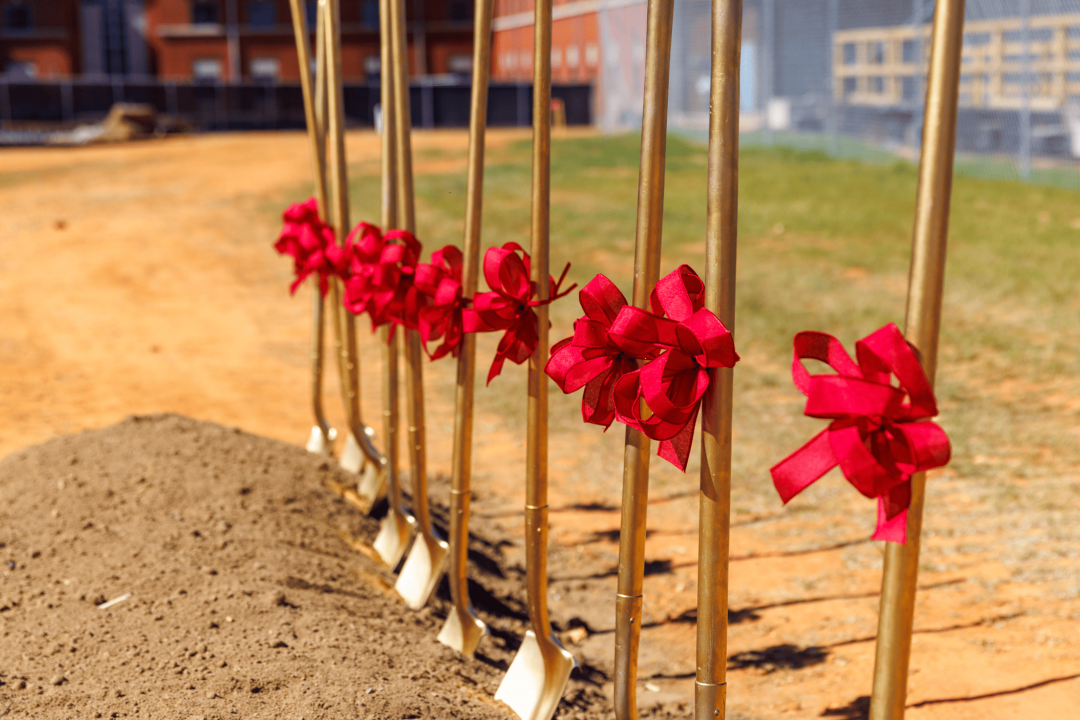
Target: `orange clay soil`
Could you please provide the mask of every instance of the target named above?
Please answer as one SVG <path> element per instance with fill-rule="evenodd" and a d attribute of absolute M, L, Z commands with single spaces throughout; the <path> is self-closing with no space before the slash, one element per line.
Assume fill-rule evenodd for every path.
<path fill-rule="evenodd" d="M 114 424 L 126 416 L 172 411 L 300 446 L 309 434 L 308 290 L 288 297 L 289 265 L 270 249 L 278 228 L 265 208 L 278 206 L 311 176 L 306 141 L 300 133 L 215 135 L 79 150 L 21 149 L 0 152 L 0 368 L 0 456 L 55 437 Z M 981 487 L 947 470 L 931 483 L 908 699 L 910 719 L 1062 718 L 1075 716 L 1080 696 L 1080 552 L 1054 498 L 1038 510 L 992 504 Z M 872 670 L 882 547 L 867 541 L 873 508 L 832 476 L 804 503 L 733 518 L 729 700 L 732 718 L 864 717 Z M 64 549 L 46 528 L 64 481 L 53 466 L 41 484 L 0 483 L 4 581 L 0 589 L 0 712 L 13 700 L 10 717 L 53 716 L 80 698 L 99 697 L 173 661 L 84 663 L 76 698 L 54 652 L 104 626 L 101 613 L 54 611 L 52 598 L 127 592 L 117 580 L 59 567 L 41 575 L 20 575 L 42 548 Z M 580 426 L 577 416 L 552 417 L 551 603 L 553 617 L 587 671 L 561 716 L 600 717 L 600 696 L 611 692 L 621 433 Z M 645 613 L 638 694 L 642 707 L 663 706 L 662 716 L 690 707 L 693 683 L 697 480 L 688 476 L 682 485 L 655 488 L 650 503 Z M 479 406 L 475 458 L 478 531 L 501 539 L 503 577 L 481 612 L 503 629 L 520 568 L 524 448 L 514 424 Z M 367 597 L 386 579 L 346 542 L 365 539 L 362 519 L 335 506 L 326 524 L 276 523 L 276 532 L 295 526 L 295 543 L 325 545 L 331 585 Z M 453 365 L 442 361 L 427 367 L 430 474 L 447 475 L 450 461 Z M 211 696 L 252 690 L 258 672 L 225 681 L 206 670 L 205 676 L 227 684 L 198 686 L 199 704 L 184 705 L 188 685 L 167 686 L 176 704 L 149 703 L 143 716 L 211 716 L 229 706 L 255 717 L 262 705 L 217 705 Z M 71 470 L 81 483 L 103 483 L 91 507 L 119 517 L 91 530 L 56 525 L 91 554 L 114 547 L 107 528 L 122 521 L 121 492 L 105 503 L 109 480 Z M 291 711 L 312 707 L 311 718 L 343 716 L 302 699 L 321 681 L 301 643 L 291 693 L 281 699 Z M 300 609 L 245 599 L 271 634 L 285 632 L 282 617 L 311 607 L 330 623 L 330 605 L 292 599 L 302 591 L 285 589 L 285 599 Z M 215 592 L 205 578 L 176 581 L 155 596 L 153 583 L 140 575 L 137 613 L 152 613 L 190 584 L 203 603 Z M 362 332 L 363 406 L 370 424 L 379 416 L 379 350 Z M 253 564 L 245 557 L 229 584 L 265 591 L 283 570 L 272 557 Z M 372 168 L 379 144 L 374 134 L 355 133 L 348 138 L 349 160 Z M 465 133 L 417 133 L 417 149 L 462 151 Z M 390 600 L 378 607 L 424 632 L 435 633 L 445 602 L 413 621 Z M 481 651 L 498 666 L 516 642 L 509 629 L 484 641 Z M 367 648 L 341 607 L 341 659 Z M 434 651 L 417 676 L 437 678 L 464 668 Z M 178 613 L 177 639 L 204 636 L 203 616 Z M 16 614 L 37 627 L 59 622 L 59 640 L 13 631 Z M 327 408 L 339 428 L 343 419 L 333 370 L 327 372 Z M 479 702 L 498 678 L 482 668 L 466 684 Z M 462 173 L 462 162 L 442 159 L 418 165 L 418 172 Z M 524 371 L 514 366 L 498 381 L 523 393 Z M 199 564 L 214 568 L 216 537 L 199 546 Z M 265 509 L 231 504 L 235 525 Z M 491 132 L 492 144 L 528 137 L 520 132 Z M 124 552 L 137 553 L 144 542 L 137 533 L 124 542 Z M 267 639 L 244 650 L 280 654 Z M 436 480 L 432 500 L 445 504 L 446 484 Z M 135 713 L 133 705 L 108 701 L 113 712 Z M 126 437 L 115 429 L 86 446 Z M 331 502 L 312 469 L 302 473 Z M 222 447 L 205 448 L 219 462 Z M 4 601 L 18 587 L 16 606 Z"/>

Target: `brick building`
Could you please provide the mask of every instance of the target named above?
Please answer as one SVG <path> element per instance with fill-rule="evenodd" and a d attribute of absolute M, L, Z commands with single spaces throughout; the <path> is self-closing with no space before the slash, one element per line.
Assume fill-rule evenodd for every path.
<path fill-rule="evenodd" d="M 596 82 L 601 70 L 601 58 L 598 22 L 599 0 L 554 0 L 552 36 L 552 81 L 556 83 Z M 493 25 L 493 79 L 507 81 L 521 80 L 532 81 L 532 69 L 534 0 L 496 0 Z"/>
<path fill-rule="evenodd" d="M 82 75 L 148 75 L 170 80 L 295 80 L 299 76 L 288 0 L 0 0 L 0 73 L 9 77 L 61 78 Z M 471 0 L 407 0 L 410 71 L 413 75 L 468 73 L 471 69 L 473 4 Z M 359 80 L 379 72 L 378 0 L 341 0 L 343 70 L 346 79 Z M 307 0 L 309 22 L 314 19 L 315 2 Z"/>

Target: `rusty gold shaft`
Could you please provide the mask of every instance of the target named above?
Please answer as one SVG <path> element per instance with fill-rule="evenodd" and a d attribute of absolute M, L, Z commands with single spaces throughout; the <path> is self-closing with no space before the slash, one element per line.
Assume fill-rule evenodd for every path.
<path fill-rule="evenodd" d="M 548 380 L 544 367 L 548 352 L 549 332 L 548 305 L 535 308 L 538 319 L 538 344 L 528 362 L 527 407 L 526 507 L 525 512 L 527 579 L 527 598 L 531 624 L 545 662 L 546 674 L 550 675 L 561 649 L 552 641 L 547 601 L 548 495 Z M 549 298 L 550 184 L 551 57 L 552 0 L 536 0 L 534 17 L 532 185 L 531 200 L 531 278 L 537 289 L 537 298 L 543 300 Z"/>
<path fill-rule="evenodd" d="M 380 0 L 380 68 L 381 76 L 380 95 L 383 123 L 381 139 L 382 152 L 381 161 L 381 220 L 384 232 L 397 226 L 396 151 L 393 132 L 388 131 L 393 114 L 392 55 L 390 19 L 390 5 L 393 0 Z M 383 430 L 385 438 L 386 478 L 391 513 L 405 514 L 399 476 L 398 432 L 399 424 L 399 386 L 398 369 L 399 341 L 397 335 L 391 338 L 391 326 L 385 326 L 380 333 L 380 340 L 383 344 Z"/>
<path fill-rule="evenodd" d="M 918 349 L 924 370 L 932 385 L 935 378 L 940 324 L 956 128 L 965 0 L 938 0 L 935 9 L 924 124 L 924 136 L 919 172 L 905 330 L 906 339 Z M 912 496 L 908 516 L 906 544 L 886 543 L 870 720 L 900 720 L 904 716 L 916 591 L 926 475 L 920 472 L 912 477 Z"/>
<path fill-rule="evenodd" d="M 299 64 L 301 68 L 301 85 L 308 135 L 311 146 L 317 200 L 321 214 L 326 214 L 326 183 L 323 156 L 321 149 L 321 125 L 316 116 L 310 69 L 310 37 L 304 10 L 299 0 L 290 0 L 291 14 Z M 324 329 L 324 300 L 317 283 L 313 281 L 313 327 L 311 352 L 312 368 L 312 394 L 313 412 L 324 437 L 329 441 L 330 426 L 325 417 L 322 400 Z"/>
<path fill-rule="evenodd" d="M 668 94 L 673 7 L 674 0 L 648 0 L 645 84 L 638 194 L 633 304 L 641 309 L 647 307 L 649 296 L 658 279 L 661 247 L 664 192 Z M 640 636 L 650 442 L 637 430 L 628 427 L 625 442 L 615 645 L 615 713 L 618 720 L 633 720 L 637 718 L 636 687 L 638 648 Z"/>
<path fill-rule="evenodd" d="M 457 363 L 457 378 L 455 396 L 455 426 L 453 450 L 450 538 L 450 580 L 452 597 L 455 609 L 462 617 L 462 627 L 471 620 L 467 616 L 471 608 L 467 582 L 467 561 L 473 433 L 473 416 L 476 355 L 475 334 L 465 333 Z M 494 0 L 477 0 L 474 22 L 474 45 L 464 241 L 463 293 L 465 297 L 473 297 L 477 290 L 480 255 L 485 141 L 491 49 L 491 31 Z"/>
<path fill-rule="evenodd" d="M 696 720 L 715 720 L 725 717 L 727 648 L 728 576 L 731 472 L 731 439 L 733 368 L 713 368 L 703 407 L 699 518 L 697 659 L 695 714 Z M 738 142 L 742 0 L 714 0 L 712 10 L 712 64 L 705 277 L 705 307 L 715 313 L 729 330 L 734 332 L 738 194 Z"/>
<path fill-rule="evenodd" d="M 344 140 L 344 118 L 340 34 L 339 0 L 320 0 L 320 9 L 325 8 L 323 21 L 325 25 L 327 98 L 328 114 L 326 146 L 329 181 L 328 205 L 330 222 L 334 229 L 338 242 L 343 243 L 350 228 L 347 175 Z M 339 331 L 337 345 L 344 368 L 343 391 L 350 430 L 359 442 L 364 433 L 361 425 L 359 405 L 359 365 L 356 350 L 356 336 L 355 317 L 342 308 L 342 290 L 340 281 L 333 280 L 332 298 Z"/>
<path fill-rule="evenodd" d="M 407 231 L 416 232 L 412 163 L 410 124 L 411 113 L 409 99 L 404 0 L 391 0 L 390 26 L 393 57 L 393 110 L 392 114 L 396 165 L 398 223 Z M 434 537 L 428 506 L 427 489 L 423 378 L 423 352 L 417 330 L 405 330 L 406 385 L 410 466 L 413 479 L 413 509 L 421 532 L 428 541 Z"/>

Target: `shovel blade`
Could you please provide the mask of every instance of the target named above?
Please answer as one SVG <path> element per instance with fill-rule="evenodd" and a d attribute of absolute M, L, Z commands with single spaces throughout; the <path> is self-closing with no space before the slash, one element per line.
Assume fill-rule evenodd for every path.
<path fill-rule="evenodd" d="M 481 639 L 488 632 L 486 624 L 475 615 L 474 611 L 470 608 L 462 613 L 454 606 L 449 614 L 445 623 L 437 638 L 439 642 L 463 654 L 470 656 L 474 654 Z"/>
<path fill-rule="evenodd" d="M 347 435 L 345 445 L 339 460 L 339 464 L 343 470 L 353 474 L 359 474 L 364 464 L 365 459 L 359 444 L 353 433 L 349 432 Z"/>
<path fill-rule="evenodd" d="M 414 543 L 394 587 L 410 609 L 419 610 L 427 604 L 445 570 L 449 555 L 449 544 L 435 537 L 421 535 Z"/>
<path fill-rule="evenodd" d="M 380 528 L 373 545 L 380 558 L 392 570 L 396 570 L 408 547 L 415 525 L 415 518 L 392 509 L 380 522 Z"/>
<path fill-rule="evenodd" d="M 570 674 L 576 663 L 574 657 L 552 638 L 550 642 L 554 645 L 556 652 L 552 653 L 552 667 L 546 667 L 543 653 L 535 633 L 531 630 L 526 632 L 521 646 L 495 694 L 495 699 L 504 702 L 523 720 L 549 720 L 553 717 L 567 685 Z"/>
<path fill-rule="evenodd" d="M 306 444 L 306 450 L 312 453 L 318 454 L 329 455 L 332 453 L 332 444 L 336 437 L 336 430 L 330 427 L 327 433 L 324 433 L 321 427 L 317 425 L 312 428 L 309 439 Z"/>
<path fill-rule="evenodd" d="M 372 507 L 385 493 L 386 485 L 384 473 L 372 463 L 368 462 L 364 466 L 362 474 L 357 484 L 357 493 L 369 513 Z"/>

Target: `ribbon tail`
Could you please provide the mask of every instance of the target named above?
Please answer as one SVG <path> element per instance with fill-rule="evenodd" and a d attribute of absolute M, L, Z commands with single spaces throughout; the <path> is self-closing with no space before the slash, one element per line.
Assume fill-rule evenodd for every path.
<path fill-rule="evenodd" d="M 776 489 L 785 505 L 790 500 L 838 464 L 829 439 L 829 430 L 827 429 L 817 435 L 799 449 L 771 468 L 770 472 Z"/>
<path fill-rule="evenodd" d="M 696 410 L 694 415 L 676 435 L 668 440 L 660 441 L 657 455 L 671 463 L 681 471 L 685 472 L 693 441 L 696 423 Z"/>
<path fill-rule="evenodd" d="M 891 519 L 887 519 L 886 503 L 884 498 L 878 498 L 878 517 L 877 526 L 871 539 L 906 544 L 906 537 L 908 513 L 907 509 L 902 510 Z"/>

